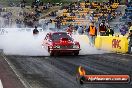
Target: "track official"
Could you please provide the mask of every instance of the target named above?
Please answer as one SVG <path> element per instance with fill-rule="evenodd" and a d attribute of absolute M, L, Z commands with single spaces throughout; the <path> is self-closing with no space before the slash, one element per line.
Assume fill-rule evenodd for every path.
<path fill-rule="evenodd" d="M 90 45 L 94 45 L 95 43 L 95 39 L 97 35 L 97 30 L 95 26 L 94 27 L 94 22 L 92 22 L 87 30 L 89 37 L 90 41 Z"/>

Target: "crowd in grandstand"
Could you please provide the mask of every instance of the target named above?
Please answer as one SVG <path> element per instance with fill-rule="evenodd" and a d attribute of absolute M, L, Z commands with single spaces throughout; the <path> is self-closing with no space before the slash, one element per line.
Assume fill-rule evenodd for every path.
<path fill-rule="evenodd" d="M 122 11 L 117 9 L 120 3 L 120 0 L 117 0 L 119 2 L 114 2 L 115 0 L 109 0 L 109 2 L 102 2 L 104 3 L 96 2 L 91 2 L 88 0 L 84 0 L 84 2 L 75 2 L 71 3 L 68 5 L 61 6 L 61 9 L 57 11 L 51 11 L 48 16 L 48 18 L 52 18 L 47 21 L 40 22 L 40 20 L 45 20 L 46 18 L 40 19 L 43 14 L 46 14 L 42 12 L 45 11 L 46 11 L 50 8 L 57 5 L 49 2 L 48 3 L 44 3 L 40 0 L 34 0 L 31 5 L 30 8 L 31 11 L 25 11 L 26 5 L 26 1 L 24 0 L 22 0 L 20 3 L 19 7 L 23 10 L 19 11 L 18 12 L 18 17 L 14 18 L 13 17 L 14 13 L 13 12 L 8 10 L 8 12 L 6 8 L 0 8 L 0 13 L 0 15 L 3 19 L 4 17 L 4 22 L 3 26 L 1 23 L 1 27 L 10 27 L 15 24 L 17 28 L 27 27 L 31 27 L 29 28 L 35 27 L 37 30 L 37 27 L 47 28 L 44 26 L 48 26 L 49 22 L 51 25 L 52 23 L 55 24 L 55 28 L 59 29 L 60 30 L 64 28 L 65 28 L 65 30 L 71 34 L 76 33 L 80 34 L 78 35 L 87 34 L 89 37 L 92 45 L 93 43 L 94 45 L 94 40 L 97 35 L 104 36 L 113 36 L 117 30 L 118 27 L 118 29 L 121 35 L 125 36 L 130 30 L 128 29 L 132 29 L 131 23 L 128 25 L 124 24 L 126 23 L 120 25 L 115 28 L 112 27 L 109 23 L 115 19 L 123 16 Z M 130 6 L 132 4 L 128 4 L 127 7 L 128 5 Z M 131 37 L 131 34 L 128 36 Z M 3 14 L 1 14 L 1 13 L 5 13 Z M 60 14 L 59 12 L 60 10 Z"/>
<path fill-rule="evenodd" d="M 89 27 L 89 23 L 92 22 L 94 22 L 96 27 L 99 29 L 99 23 L 100 25 L 101 25 L 105 23 L 107 25 L 110 21 L 118 16 L 120 16 L 122 15 L 121 11 L 117 11 L 118 5 L 114 5 L 112 6 L 113 1 L 109 2 L 102 2 L 104 3 L 94 2 L 90 3 L 89 0 L 85 0 L 85 2 L 78 2 L 72 3 L 66 6 L 61 7 L 65 10 L 62 15 L 57 15 L 56 12 L 52 12 L 48 15 L 51 16 L 53 16 L 57 18 L 50 22 L 52 22 L 54 21 L 56 25 L 56 27 L 60 29 L 62 25 L 69 25 L 71 24 L 76 27 L 75 28 L 77 31 L 77 29 L 82 30 L 82 29 L 85 30 L 88 25 Z M 16 18 L 15 21 L 17 27 L 34 27 L 35 25 L 39 25 L 38 22 L 43 10 L 47 9 L 55 5 L 50 3 L 43 3 L 42 1 L 38 0 L 34 0 L 31 5 L 32 10 L 35 10 L 32 12 L 21 12 L 18 14 L 23 16 L 23 19 Z M 12 21 L 10 17 L 11 17 L 12 13 L 13 12 L 9 12 L 6 14 L 2 16 L 6 19 L 5 24 L 6 24 L 10 23 L 8 22 L 9 20 Z M 20 5 L 23 9 L 25 6 L 26 1 L 24 0 L 22 0 L 20 4 Z M 100 24 L 102 22 L 102 20 L 105 20 L 105 22 Z M 123 29 L 123 28 L 124 27 L 120 28 Z M 123 32 L 123 30 L 120 31 Z M 101 34 L 102 36 L 102 33 Z"/>
<path fill-rule="evenodd" d="M 55 22 L 57 28 L 60 29 L 62 25 L 73 25 L 73 26 L 76 31 L 77 29 L 79 34 L 83 34 L 88 27 L 89 27 L 89 23 L 94 22 L 95 26 L 96 26 L 100 33 L 100 35 L 108 35 L 108 33 L 105 33 L 109 30 L 107 29 L 111 29 L 109 22 L 114 19 L 118 16 L 122 16 L 122 12 L 117 10 L 118 6 L 118 4 L 114 6 L 112 1 L 108 2 L 98 3 L 100 2 L 94 2 L 90 3 L 89 0 L 85 0 L 85 2 L 78 2 L 72 3 L 66 6 L 63 6 L 62 8 L 63 12 L 62 15 L 57 15 L 56 12 L 51 12 L 49 15 L 49 16 L 56 17 L 56 19 L 49 21 L 51 22 Z M 44 3 L 39 0 L 34 0 L 36 1 L 32 2 L 31 7 L 34 11 L 35 12 L 21 12 L 20 11 L 19 16 L 23 16 L 23 19 L 18 19 L 20 18 L 15 19 L 16 26 L 20 28 L 21 27 L 34 27 L 35 25 L 39 26 L 38 22 L 43 10 L 45 10 L 55 5 L 50 3 Z M 5 19 L 5 24 L 9 25 L 10 22 L 12 25 L 12 19 L 10 17 L 12 16 L 12 12 L 8 12 L 8 13 L 3 15 L 3 16 Z M 121 25 L 119 28 L 122 35 L 125 35 L 128 30 L 128 29 L 125 25 Z M 22 0 L 20 6 L 22 7 L 20 8 L 25 8 L 25 5 L 26 1 L 24 0 Z M 102 22 L 102 20 L 105 20 L 105 22 Z M 1 9 L 0 11 L 2 11 Z"/>
<path fill-rule="evenodd" d="M 47 10 L 55 4 L 51 4 L 50 2 L 48 3 L 44 3 L 39 0 L 34 0 L 34 2 L 32 2 L 31 6 L 31 10 L 33 11 L 25 11 L 25 9 L 24 9 L 26 6 L 26 1 L 24 0 L 22 0 L 18 6 L 17 7 L 14 5 L 10 5 L 13 7 L 19 8 L 20 7 L 23 9 L 19 11 L 18 12 L 18 13 L 16 17 L 15 18 L 13 17 L 14 13 L 12 13 L 12 11 L 6 8 L 2 7 L 0 7 L 0 14 L 3 19 L 4 17 L 4 22 L 2 26 L 0 27 L 11 27 L 15 25 L 19 28 L 24 27 L 35 27 L 33 26 L 38 25 L 39 17 L 41 16 L 42 12 L 43 11 Z M 52 12 L 51 15 L 56 16 L 56 13 L 54 12 Z M 10 4 L 12 3 L 11 1 Z M 1 14 L 2 13 L 4 14 Z"/>

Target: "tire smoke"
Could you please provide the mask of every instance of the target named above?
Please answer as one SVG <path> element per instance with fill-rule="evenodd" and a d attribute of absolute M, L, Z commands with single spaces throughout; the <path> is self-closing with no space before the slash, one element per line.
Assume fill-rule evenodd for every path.
<path fill-rule="evenodd" d="M 42 45 L 42 42 L 46 35 L 49 31 L 44 31 L 39 33 L 39 35 L 34 36 L 32 33 L 32 31 L 19 31 L 12 29 L 12 31 L 9 31 L 3 35 L 0 35 L 0 49 L 4 49 L 3 50 L 6 55 L 17 55 L 32 56 L 49 56 L 49 54 L 46 49 L 42 48 L 41 43 Z M 88 42 L 86 42 L 82 39 L 80 39 L 77 37 L 81 35 L 76 35 L 76 38 L 74 35 L 73 38 L 80 43 L 81 47 L 80 55 L 95 54 L 101 54 L 106 53 L 106 52 L 99 50 L 98 50 L 95 48 L 90 46 Z"/>
<path fill-rule="evenodd" d="M 44 38 L 46 34 L 47 33 L 40 32 L 40 34 L 35 36 L 31 33 L 33 32 L 21 32 L 15 31 L 17 32 L 13 31 L 15 32 L 9 32 L 5 35 L 1 35 L 0 42 L 1 40 L 0 46 L 1 50 L 2 48 L 4 52 L 6 55 L 18 55 L 33 56 L 49 56 L 48 52 L 45 49 L 41 47 L 42 41 Z"/>

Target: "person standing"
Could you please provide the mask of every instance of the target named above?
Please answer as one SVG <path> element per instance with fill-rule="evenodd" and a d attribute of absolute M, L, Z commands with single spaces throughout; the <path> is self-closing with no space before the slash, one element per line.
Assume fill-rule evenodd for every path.
<path fill-rule="evenodd" d="M 69 25 L 67 29 L 66 28 L 66 32 L 69 32 L 67 33 L 72 34 L 73 30 L 73 25 Z"/>
<path fill-rule="evenodd" d="M 94 18 L 92 14 L 90 14 L 89 18 L 90 22 L 93 22 L 94 20 Z"/>
<path fill-rule="evenodd" d="M 129 33 L 131 29 L 132 31 L 132 24 L 131 24 L 129 29 Z"/>
<path fill-rule="evenodd" d="M 33 29 L 33 34 L 38 34 L 39 32 L 37 28 L 37 27 L 36 25 L 34 31 Z"/>
<path fill-rule="evenodd" d="M 132 53 L 131 52 L 132 42 L 132 31 L 131 29 L 128 37 L 130 40 L 129 41 L 128 50 L 128 54 Z"/>
<path fill-rule="evenodd" d="M 79 26 L 77 30 L 78 30 L 78 34 L 81 35 L 84 33 L 84 30 L 82 26 Z"/>
<path fill-rule="evenodd" d="M 109 26 L 107 27 L 106 36 L 113 36 L 114 34 L 114 30 Z"/>
<path fill-rule="evenodd" d="M 94 46 L 95 42 L 95 39 L 97 35 L 97 30 L 95 26 L 94 27 L 94 22 L 91 22 L 91 23 L 88 29 L 87 30 L 89 36 L 90 44 L 90 45 Z"/>
<path fill-rule="evenodd" d="M 107 29 L 105 25 L 105 22 L 103 20 L 99 26 L 100 37 L 101 36 L 105 36 L 106 34 Z"/>
<path fill-rule="evenodd" d="M 128 30 L 126 26 L 125 25 L 121 25 L 120 30 L 121 35 L 125 36 L 125 34 L 126 34 Z"/>

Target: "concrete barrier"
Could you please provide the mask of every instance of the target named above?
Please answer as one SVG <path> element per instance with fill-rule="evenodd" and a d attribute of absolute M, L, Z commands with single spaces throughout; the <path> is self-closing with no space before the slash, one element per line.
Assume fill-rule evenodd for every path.
<path fill-rule="evenodd" d="M 126 53 L 128 50 L 128 41 L 127 37 L 122 36 L 122 37 L 108 36 L 98 36 L 95 40 L 95 46 L 98 50 L 99 49 L 110 51 L 117 52 Z"/>

